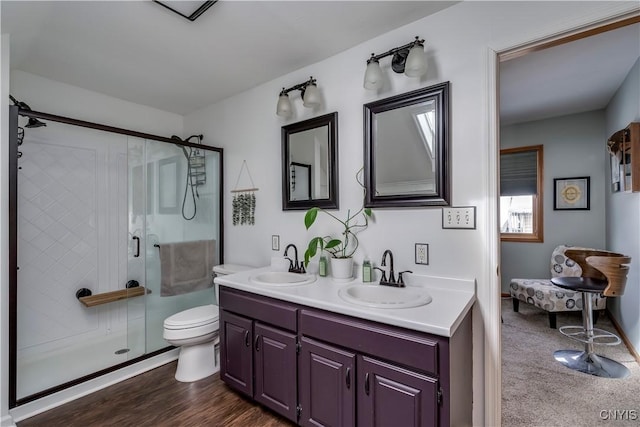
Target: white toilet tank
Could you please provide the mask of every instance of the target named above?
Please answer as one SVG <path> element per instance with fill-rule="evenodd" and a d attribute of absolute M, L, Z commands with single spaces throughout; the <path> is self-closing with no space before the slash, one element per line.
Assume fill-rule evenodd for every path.
<path fill-rule="evenodd" d="M 249 270 L 255 268 L 250 266 L 237 264 L 221 264 L 213 267 L 213 272 L 217 276 L 229 275 L 240 272 Z M 214 304 L 219 305 L 219 285 L 215 283 L 215 296 L 216 300 Z"/>

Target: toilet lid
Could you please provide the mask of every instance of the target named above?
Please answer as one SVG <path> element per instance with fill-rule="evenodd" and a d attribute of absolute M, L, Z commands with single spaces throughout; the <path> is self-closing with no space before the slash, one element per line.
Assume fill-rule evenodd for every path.
<path fill-rule="evenodd" d="M 196 327 L 201 326 L 218 321 L 219 315 L 218 306 L 210 304 L 209 305 L 201 306 L 182 311 L 167 318 L 164 322 L 164 327 L 170 329 L 178 329 Z"/>

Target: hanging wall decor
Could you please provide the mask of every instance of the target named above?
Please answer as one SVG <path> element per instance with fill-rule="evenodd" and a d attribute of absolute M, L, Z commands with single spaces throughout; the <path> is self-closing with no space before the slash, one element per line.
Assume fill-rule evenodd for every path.
<path fill-rule="evenodd" d="M 255 213 L 256 201 L 255 192 L 258 191 L 253 181 L 247 165 L 246 160 L 243 160 L 242 166 L 234 188 L 230 193 L 234 193 L 232 205 L 232 222 L 234 226 L 239 225 L 255 225 Z M 238 188 L 238 185 L 242 176 L 243 170 L 246 170 L 248 176 L 252 186 L 248 188 Z"/>

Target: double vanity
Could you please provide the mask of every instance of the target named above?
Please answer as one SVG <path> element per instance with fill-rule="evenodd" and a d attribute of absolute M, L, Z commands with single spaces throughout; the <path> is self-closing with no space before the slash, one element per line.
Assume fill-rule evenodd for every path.
<path fill-rule="evenodd" d="M 398 288 L 369 283 L 336 281 L 328 277 L 272 271 L 268 267 L 216 278 L 219 289 L 221 352 L 221 378 L 230 387 L 300 425 L 351 426 L 359 425 L 428 426 L 471 425 L 472 399 L 472 359 L 471 307 L 475 301 L 475 281 L 405 274 L 405 287 Z"/>

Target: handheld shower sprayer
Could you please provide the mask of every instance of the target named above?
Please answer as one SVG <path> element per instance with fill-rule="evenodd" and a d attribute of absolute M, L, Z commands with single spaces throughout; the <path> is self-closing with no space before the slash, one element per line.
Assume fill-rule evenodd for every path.
<path fill-rule="evenodd" d="M 185 188 L 182 206 L 182 215 L 185 220 L 191 220 L 195 218 L 197 211 L 196 199 L 199 199 L 198 186 L 204 185 L 206 181 L 205 155 L 200 149 L 182 145 L 181 147 L 184 155 L 187 161 L 187 168 Z M 190 187 L 193 203 L 193 215 L 188 217 L 185 212 L 186 199 Z M 184 140 L 175 135 L 170 136 L 172 139 L 182 142 L 187 142 L 196 137 L 199 145 L 202 141 L 203 135 L 199 135 L 192 135 Z"/>

